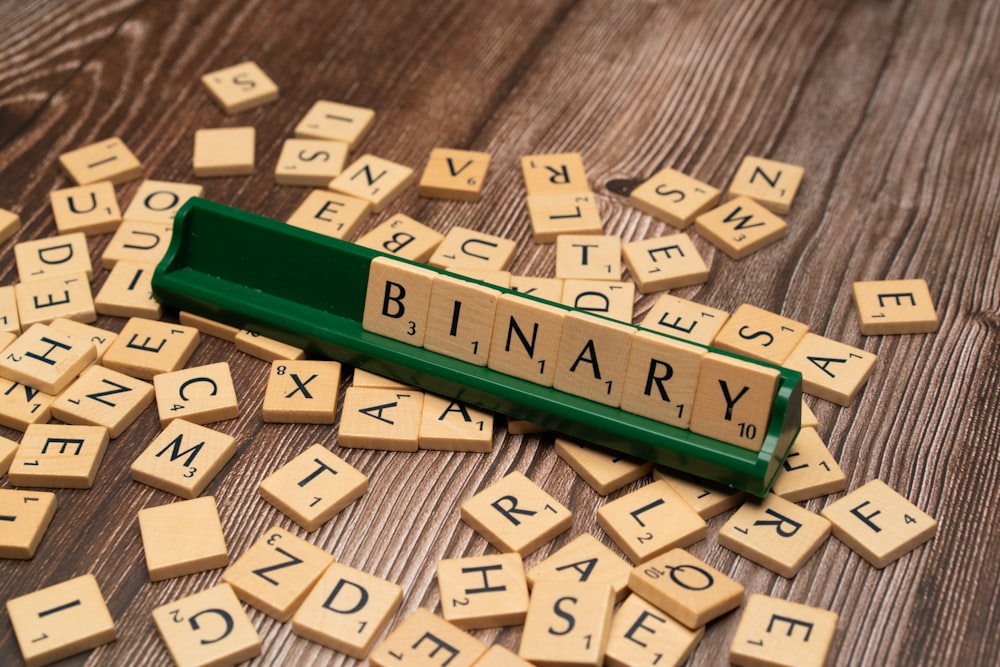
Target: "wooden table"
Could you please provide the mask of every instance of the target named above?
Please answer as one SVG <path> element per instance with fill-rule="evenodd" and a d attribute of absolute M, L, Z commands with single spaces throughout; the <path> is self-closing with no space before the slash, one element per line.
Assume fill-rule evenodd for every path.
<path fill-rule="evenodd" d="M 634 209 L 620 193 L 666 165 L 724 188 L 747 153 L 804 165 L 806 178 L 788 216 L 788 238 L 742 261 L 732 261 L 693 233 L 712 270 L 707 284 L 675 293 L 727 311 L 747 302 L 808 324 L 811 330 L 878 354 L 877 368 L 859 397 L 847 408 L 813 400 L 821 434 L 847 473 L 849 490 L 877 476 L 939 520 L 938 537 L 880 572 L 833 538 L 792 579 L 784 579 L 718 546 L 716 536 L 726 516 L 711 520 L 708 538 L 691 550 L 755 591 L 833 610 L 841 615 L 830 665 L 994 665 L 1000 660 L 1000 533 L 997 526 L 1000 425 L 1000 280 L 997 233 L 1000 216 L 1000 12 L 994 2 L 649 2 L 636 0 L 560 2 L 174 2 L 6 1 L 0 8 L 0 204 L 19 213 L 25 227 L 1 248 L 0 284 L 14 284 L 13 243 L 55 234 L 47 193 L 70 183 L 57 164 L 58 154 L 110 136 L 121 136 L 142 161 L 144 178 L 203 183 L 208 198 L 283 220 L 300 204 L 306 189 L 275 185 L 272 172 L 282 142 L 317 98 L 375 108 L 375 127 L 360 149 L 422 170 L 433 146 L 489 151 L 494 161 L 479 204 L 426 200 L 413 187 L 367 227 L 401 211 L 441 231 L 466 225 L 518 241 L 513 272 L 547 277 L 554 270 L 554 248 L 532 242 L 518 158 L 523 154 L 579 151 L 609 232 L 630 241 L 673 231 Z M 612 543 L 596 524 L 595 510 L 604 503 L 552 450 L 552 436 L 510 436 L 499 419 L 492 454 L 339 450 L 336 427 L 263 424 L 260 409 L 268 365 L 217 339 L 205 338 L 190 363 L 230 362 L 243 414 L 216 427 L 239 438 L 240 452 L 206 492 L 217 497 L 231 556 L 237 557 L 273 523 L 305 534 L 259 498 L 257 482 L 314 441 L 329 446 L 370 476 L 370 492 L 308 538 L 344 562 L 399 583 L 406 592 L 399 619 L 421 605 L 438 610 L 437 560 L 492 551 L 459 517 L 459 503 L 512 470 L 522 471 L 575 511 L 573 529 L 526 559 L 529 567 L 583 531 Z M 111 446 L 92 490 L 58 490 L 59 511 L 33 561 L 0 561 L 0 599 L 5 600 L 83 573 L 96 574 L 117 624 L 118 640 L 69 663 L 164 664 L 170 660 L 152 625 L 150 609 L 219 582 L 220 570 L 149 584 L 135 512 L 175 498 L 129 479 L 129 465 L 159 429 L 150 409 Z M 850 296 L 853 280 L 926 278 L 942 321 L 937 334 L 863 337 Z M 193 135 L 198 127 L 256 126 L 258 167 L 255 176 L 197 180 L 191 166 Z M 280 101 L 230 118 L 219 110 L 198 80 L 201 74 L 249 59 L 256 61 L 281 87 Z M 250 611 L 265 646 L 259 664 L 358 664 L 292 634 L 289 626 Z M 690 665 L 726 664 L 738 612 L 711 623 Z M 6 610 L 0 610 L 0 664 L 20 664 Z M 517 649 L 521 630 L 477 631 L 479 638 Z M 651 307 L 656 294 L 636 298 L 636 322 Z M 139 180 L 117 187 L 121 203 L 128 204 Z M 89 240 L 96 265 L 109 236 Z M 119 330 L 125 320 L 101 316 L 97 325 Z M 815 512 L 831 500 L 806 503 Z"/>

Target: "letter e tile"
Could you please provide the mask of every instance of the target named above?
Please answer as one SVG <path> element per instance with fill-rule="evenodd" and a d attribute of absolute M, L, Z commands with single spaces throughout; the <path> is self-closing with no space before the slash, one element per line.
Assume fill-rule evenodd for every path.
<path fill-rule="evenodd" d="M 447 667 L 472 667 L 486 650 L 486 646 L 476 638 L 438 616 L 423 608 L 419 608 L 394 628 L 370 656 L 370 666 L 375 667 L 441 667 L 447 660 Z"/>
<path fill-rule="evenodd" d="M 749 597 L 730 647 L 730 660 L 732 664 L 741 667 L 822 667 L 825 663 L 834 638 L 839 615 L 833 612 L 755 593 Z"/>

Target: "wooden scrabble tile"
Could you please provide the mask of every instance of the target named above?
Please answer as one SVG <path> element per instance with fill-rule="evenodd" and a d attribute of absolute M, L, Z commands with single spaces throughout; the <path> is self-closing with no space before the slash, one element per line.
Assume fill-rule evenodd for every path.
<path fill-rule="evenodd" d="M 14 289 L 21 328 L 26 329 L 35 323 L 48 323 L 57 318 L 64 318 L 87 323 L 95 322 L 97 317 L 90 285 L 86 273 L 58 275 L 15 284 Z"/>
<path fill-rule="evenodd" d="M 553 384 L 554 389 L 617 408 L 621 401 L 632 338 L 636 331 L 634 327 L 579 312 L 570 312 L 565 316 Z"/>
<path fill-rule="evenodd" d="M 513 419 L 508 416 L 507 423 L 507 432 L 513 435 L 542 433 L 551 432 L 550 428 L 525 420 Z"/>
<path fill-rule="evenodd" d="M 352 386 L 357 387 L 397 389 L 415 389 L 413 387 L 391 379 L 364 370 L 360 368 L 354 368 L 352 375 Z"/>
<path fill-rule="evenodd" d="M 937 331 L 938 319 L 926 281 L 922 279 L 903 280 L 861 281 L 853 283 L 853 293 L 863 335 L 903 334 L 927 333 Z"/>
<path fill-rule="evenodd" d="M 113 137 L 59 155 L 59 163 L 76 185 L 85 185 L 102 181 L 109 181 L 114 184 L 120 184 L 138 178 L 142 173 L 142 164 L 119 137 Z"/>
<path fill-rule="evenodd" d="M 605 496 L 649 474 L 652 468 L 652 462 L 641 461 L 617 452 L 579 443 L 564 438 L 556 437 L 554 445 L 555 453 L 569 465 L 601 496 Z"/>
<path fill-rule="evenodd" d="M 360 660 L 367 657 L 376 641 L 400 606 L 403 595 L 403 589 L 398 585 L 335 561 L 326 569 L 321 578 L 311 590 L 292 619 L 292 630 L 295 634 Z"/>
<path fill-rule="evenodd" d="M 508 649 L 498 644 L 492 646 L 475 662 L 473 667 L 532 667 L 531 664 L 523 660 Z"/>
<path fill-rule="evenodd" d="M 554 380 L 560 340 L 567 311 L 559 307 L 534 301 L 510 294 L 502 294 L 497 302 L 491 343 L 487 364 L 490 369 L 545 386 L 551 386 Z"/>
<path fill-rule="evenodd" d="M 131 465 L 130 473 L 133 480 L 186 499 L 192 499 L 200 495 L 238 450 L 235 438 L 224 433 L 180 419 L 175 419 L 153 439 L 147 447 Z"/>
<path fill-rule="evenodd" d="M 0 476 L 6 474 L 14 457 L 18 447 L 18 443 L 0 435 Z"/>
<path fill-rule="evenodd" d="M 15 289 L 13 285 L 9 285 L 0 287 L 0 331 L 17 333 L 18 335 L 21 331 L 20 319 L 18 312 Z"/>
<path fill-rule="evenodd" d="M 441 242 L 444 236 L 425 225 L 403 214 L 396 214 L 356 240 L 356 244 L 417 262 L 426 262 Z"/>
<path fill-rule="evenodd" d="M 231 115 L 255 108 L 277 100 L 279 95 L 279 88 L 263 71 L 257 64 L 251 61 L 241 63 L 202 75 L 201 80 L 214 100 L 226 113 Z"/>
<path fill-rule="evenodd" d="M 16 333 L 9 331 L 0 331 L 0 353 L 18 338 L 18 336 Z"/>
<path fill-rule="evenodd" d="M 668 471 L 654 466 L 653 475 L 654 480 L 664 480 L 706 521 L 720 514 L 741 504 L 746 499 L 746 494 L 721 485 L 709 482 L 672 470 Z"/>
<path fill-rule="evenodd" d="M 0 208 L 0 244 L 13 236 L 21 228 L 22 224 L 19 215 L 9 210 Z"/>
<path fill-rule="evenodd" d="M 533 587 L 538 581 L 549 580 L 568 582 L 606 583 L 611 586 L 614 592 L 616 602 L 624 598 L 628 592 L 627 583 L 632 566 L 617 554 L 591 534 L 583 533 L 549 556 L 526 573 L 529 585 Z"/>
<path fill-rule="evenodd" d="M 59 420 L 72 424 L 102 426 L 108 429 L 110 438 L 117 438 L 154 400 L 153 386 L 149 383 L 98 365 L 93 365 L 86 369 L 51 405 L 52 415 Z"/>
<path fill-rule="evenodd" d="M 318 99 L 296 126 L 294 132 L 296 137 L 333 140 L 347 143 L 352 150 L 366 136 L 373 124 L 376 112 L 371 109 Z"/>
<path fill-rule="evenodd" d="M 621 276 L 621 257 L 622 245 L 621 238 L 617 236 L 608 236 L 565 234 L 556 238 L 556 265 L 555 274 L 557 278 L 581 280 L 618 280 Z"/>
<path fill-rule="evenodd" d="M 801 427 L 817 427 L 819 423 L 818 419 L 803 397 L 801 408 Z"/>
<path fill-rule="evenodd" d="M 348 145 L 344 142 L 316 139 L 291 138 L 285 140 L 275 168 L 275 182 L 282 185 L 323 187 L 342 172 L 347 159 Z"/>
<path fill-rule="evenodd" d="M 195 131 L 193 154 L 193 172 L 196 177 L 203 178 L 247 175 L 255 173 L 255 144 L 256 134 L 254 126 L 245 127 L 224 127 L 199 129 Z"/>
<path fill-rule="evenodd" d="M 773 368 L 759 365 L 714 353 L 708 353 L 703 359 L 694 401 L 690 425 L 691 431 L 754 451 L 759 451 L 767 431 L 774 396 L 778 387 L 779 371 Z"/>
<path fill-rule="evenodd" d="M 741 605 L 745 589 L 742 585 L 683 549 L 674 549 L 666 553 L 637 565 L 630 574 L 629 589 L 668 614 L 690 629 L 696 629 Z"/>
<path fill-rule="evenodd" d="M 771 492 L 792 502 L 801 502 L 809 499 L 842 491 L 846 485 L 845 475 L 835 460 L 830 454 L 814 427 L 803 427 L 794 441 L 773 485 Z"/>
<path fill-rule="evenodd" d="M 660 295 L 640 323 L 642 327 L 702 345 L 711 345 L 719 331 L 730 317 L 728 312 L 713 308 L 668 294 Z"/>
<path fill-rule="evenodd" d="M 368 489 L 368 478 L 321 445 L 315 443 L 262 481 L 259 486 L 259 492 L 264 499 L 308 532 L 313 532 L 355 500 L 361 497 Z"/>
<path fill-rule="evenodd" d="M 716 206 L 720 198 L 720 190 L 671 168 L 664 168 L 634 189 L 629 196 L 629 202 L 636 208 L 679 229 L 684 229 L 691 225 L 695 217 Z"/>
<path fill-rule="evenodd" d="M 647 294 L 652 292 L 700 284 L 708 280 L 709 268 L 687 234 L 676 234 L 668 236 L 641 240 L 622 245 L 622 255 L 631 275 L 641 293 Z"/>
<path fill-rule="evenodd" d="M 686 429 L 689 425 L 698 377 L 706 349 L 654 333 L 640 330 L 633 337 L 624 380 L 621 406 L 622 410 Z"/>
<path fill-rule="evenodd" d="M 728 198 L 739 197 L 748 197 L 756 201 L 774 213 L 787 214 L 804 174 L 804 167 L 748 155 L 744 157 L 729 187 Z"/>
<path fill-rule="evenodd" d="M 55 276 L 84 273 L 88 281 L 92 278 L 92 265 L 85 234 L 81 232 L 73 233 L 27 241 L 15 244 L 14 253 L 19 280 L 23 282 Z"/>
<path fill-rule="evenodd" d="M 609 637 L 614 603 L 613 591 L 610 585 L 594 583 L 571 583 L 547 580 L 538 582 L 533 589 L 518 654 L 522 658 L 536 665 L 584 665 L 599 667 L 603 664 L 606 643 Z"/>
<path fill-rule="evenodd" d="M 442 667 L 447 660 L 447 667 L 471 667 L 486 652 L 486 646 L 476 638 L 423 608 L 418 608 L 408 617 L 395 627 L 382 643 L 371 654 L 369 658 L 371 667 Z"/>
<path fill-rule="evenodd" d="M 62 332 L 44 324 L 34 324 L 4 350 L 0 363 L 0 375 L 6 379 L 13 380 L 50 394 L 57 394 L 73 382 L 78 375 L 96 359 L 96 348 L 91 342 Z"/>
<path fill-rule="evenodd" d="M 418 190 L 420 197 L 466 201 L 478 201 L 491 161 L 491 155 L 487 153 L 437 147 L 432 149 L 425 169 L 419 183 Z"/>
<path fill-rule="evenodd" d="M 842 406 L 849 406 L 874 369 L 876 355 L 854 347 L 808 332 L 788 357 L 784 360 L 783 366 L 802 372 L 803 391 Z"/>
<path fill-rule="evenodd" d="M 415 452 L 418 448 L 421 417 L 424 398 L 424 393 L 419 391 L 349 387 L 345 392 L 343 408 L 338 431 L 338 444 L 343 447 Z"/>
<path fill-rule="evenodd" d="M 51 416 L 51 403 L 56 399 L 55 395 L 42 392 L 27 385 L 0 377 L 0 425 L 15 429 L 23 432 L 30 424 L 43 423 L 48 422 Z"/>
<path fill-rule="evenodd" d="M 835 633 L 839 615 L 833 612 L 759 594 L 750 595 L 730 647 L 730 662 L 741 667 L 821 667 L 825 664 Z"/>
<path fill-rule="evenodd" d="M 528 194 L 590 193 L 591 189 L 588 184 L 582 158 L 579 153 L 527 155 L 521 157 L 522 170 Z"/>
<path fill-rule="evenodd" d="M 643 562 L 676 547 L 687 546 L 704 538 L 707 532 L 707 524 L 693 508 L 665 481 L 655 481 L 637 490 L 622 496 L 600 507 L 597 513 L 598 523 L 630 559 L 635 563 Z"/>
<path fill-rule="evenodd" d="M 807 325 L 749 304 L 743 304 L 737 308 L 716 336 L 712 345 L 718 348 L 777 365 L 781 365 L 791 354 L 807 334 L 809 329 Z"/>
<path fill-rule="evenodd" d="M 569 528 L 572 522 L 572 513 L 565 507 L 520 472 L 514 471 L 461 504 L 461 518 L 482 535 L 501 552 L 518 552 L 522 557 L 531 553 Z"/>
<path fill-rule="evenodd" d="M 450 270 L 456 268 L 470 268 L 486 270 L 506 270 L 512 259 L 517 246 L 515 242 L 501 237 L 458 226 L 449 230 L 428 261 L 433 266 Z"/>
<path fill-rule="evenodd" d="M 160 424 L 163 428 L 174 419 L 182 418 L 197 424 L 204 424 L 236 418 L 241 414 L 228 362 L 217 363 L 155 375 L 153 379 Z"/>
<path fill-rule="evenodd" d="M 104 354 L 113 341 L 117 338 L 118 334 L 112 331 L 64 318 L 56 318 L 49 323 L 49 327 L 83 340 L 88 340 L 95 345 L 97 355 L 96 362 L 100 363 Z"/>
<path fill-rule="evenodd" d="M 225 567 L 229 564 L 228 552 L 221 525 L 215 498 L 211 496 L 206 496 L 159 506 L 147 507 L 138 512 L 138 521 L 150 580 L 154 582 L 199 572 Z"/>
<path fill-rule="evenodd" d="M 553 243 L 562 235 L 603 235 L 603 223 L 594 193 L 590 192 L 566 192 L 556 193 L 527 194 L 527 205 L 535 243 Z"/>
<path fill-rule="evenodd" d="M 232 343 L 240 329 L 236 327 L 212 320 L 208 318 L 185 311 L 179 311 L 179 320 L 180 324 L 197 329 L 200 333 L 222 339 Z"/>
<path fill-rule="evenodd" d="M 95 577 L 91 574 L 85 574 L 7 601 L 6 606 L 22 657 L 27 667 L 40 667 L 114 641 L 116 637 L 115 625 Z"/>
<path fill-rule="evenodd" d="M 324 190 L 313 190 L 287 220 L 288 224 L 338 239 L 350 239 L 370 215 L 370 204 L 365 200 Z"/>
<path fill-rule="evenodd" d="M 486 366 L 494 327 L 494 317 L 500 291 L 465 280 L 446 275 L 437 275 L 432 284 L 426 329 L 423 345 L 426 349 L 481 366 Z"/>
<path fill-rule="evenodd" d="M 489 270 L 465 267 L 456 267 L 448 269 L 450 272 L 494 286 L 510 289 L 512 281 L 512 276 L 509 271 L 499 270 Z"/>
<path fill-rule="evenodd" d="M 745 503 L 726 523 L 721 529 L 718 538 L 719 544 L 784 577 L 791 578 L 797 573 L 809 558 L 830 535 L 831 527 L 828 520 L 772 493 L 762 501 L 756 500 Z"/>
<path fill-rule="evenodd" d="M 354 196 L 370 202 L 375 213 L 381 212 L 409 186 L 413 179 L 413 169 L 369 154 L 360 157 L 329 183 L 328 188 L 334 191 Z"/>
<path fill-rule="evenodd" d="M 442 616 L 448 621 L 465 630 L 510 626 L 523 624 L 529 603 L 528 589 L 521 556 L 515 552 L 453 559 L 443 559 L 437 563 L 437 576 L 440 595 Z"/>
<path fill-rule="evenodd" d="M 198 330 L 192 327 L 134 317 L 128 320 L 115 340 L 105 352 L 102 363 L 107 367 L 141 379 L 150 380 L 156 375 L 180 369 L 186 364 L 195 350 L 200 338 Z"/>
<path fill-rule="evenodd" d="M 224 583 L 156 608 L 152 612 L 154 622 L 175 664 L 181 667 L 203 667 L 239 664 L 261 654 L 261 642 L 258 634 L 236 595 L 228 584 Z"/>
<path fill-rule="evenodd" d="M 606 317 L 626 323 L 632 322 L 635 293 L 635 286 L 632 282 L 567 279 L 564 284 L 561 302 L 570 307 Z"/>
<path fill-rule="evenodd" d="M 241 600 L 280 622 L 288 621 L 303 602 L 311 589 L 334 559 L 331 554 L 278 526 L 269 529 L 234 562 L 223 573 L 222 580 L 230 585 Z"/>
<path fill-rule="evenodd" d="M 0 558 L 9 559 L 29 559 L 33 557 L 57 508 L 56 497 L 54 493 L 0 489 L 0 525 L 3 529 L 0 533 Z M 13 443 L 14 449 L 8 449 L 9 455 L 4 456 L 8 464 L 16 449 L 16 443 L 4 439 L 4 448 Z"/>
<path fill-rule="evenodd" d="M 512 276 L 509 288 L 523 294 L 557 303 L 561 302 L 564 282 L 562 279 L 554 278 L 540 278 L 525 276 Z"/>
<path fill-rule="evenodd" d="M 202 197 L 204 189 L 203 185 L 153 180 L 145 180 L 138 189 L 123 215 L 125 220 L 160 223 L 167 223 L 172 222 L 177 212 L 184 203 L 192 197 Z"/>
<path fill-rule="evenodd" d="M 871 481 L 823 509 L 821 515 L 833 523 L 833 534 L 875 567 L 881 569 L 934 537 L 936 533 L 937 522 L 883 482 L 877 479 Z"/>
<path fill-rule="evenodd" d="M 433 283 L 439 274 L 424 268 L 384 257 L 376 257 L 370 264 L 362 325 L 365 330 L 417 346 L 423 346 L 429 316 L 429 306 Z"/>
<path fill-rule="evenodd" d="M 102 181 L 85 185 L 57 190 L 50 192 L 50 201 L 56 226 L 60 234 L 79 232 L 90 235 L 96 235 L 112 232 L 120 225 L 122 217 L 114 187 L 110 181 Z"/>
<path fill-rule="evenodd" d="M 259 359 L 270 362 L 282 360 L 302 360 L 305 356 L 305 350 L 296 346 L 264 336 L 258 332 L 246 329 L 242 329 L 237 332 L 233 339 L 236 349 Z"/>
<path fill-rule="evenodd" d="M 608 667 L 618 667 L 682 665 L 704 635 L 704 626 L 691 631 L 637 595 L 630 595 L 613 616 L 609 639 L 607 644 L 604 664 Z"/>
<path fill-rule="evenodd" d="M 13 486 L 30 487 L 88 489 L 92 486 L 105 453 L 110 438 L 106 427 L 53 424 L 31 424 L 26 428 L 17 452 L 8 472 L 8 479 Z"/>
<path fill-rule="evenodd" d="M 780 218 L 756 202 L 745 197 L 738 197 L 698 216 L 695 221 L 695 227 L 699 234 L 731 258 L 737 260 L 742 259 L 783 238 L 787 232 L 787 224 Z"/>
<path fill-rule="evenodd" d="M 110 271 L 102 287 L 94 298 L 96 311 L 100 314 L 122 317 L 144 317 L 150 319 L 159 319 L 162 315 L 162 305 L 153 298 L 151 283 L 152 276 L 156 265 L 119 261 Z"/>
<path fill-rule="evenodd" d="M 336 421 L 336 410 L 340 384 L 341 366 L 339 362 L 331 361 L 279 360 L 272 362 L 262 406 L 262 417 L 265 422 L 290 423 L 331 424 Z"/>
<path fill-rule="evenodd" d="M 165 254 L 170 242 L 173 226 L 172 222 L 165 223 L 135 221 L 124 219 L 105 248 L 101 258 L 101 266 L 109 270 L 117 262 L 123 260 L 151 264 L 158 264 Z"/>
<path fill-rule="evenodd" d="M 493 414 L 476 408 L 456 399 L 446 398 L 426 393 L 424 397 L 417 444 L 420 449 L 487 453 L 492 450 L 493 440 Z"/>

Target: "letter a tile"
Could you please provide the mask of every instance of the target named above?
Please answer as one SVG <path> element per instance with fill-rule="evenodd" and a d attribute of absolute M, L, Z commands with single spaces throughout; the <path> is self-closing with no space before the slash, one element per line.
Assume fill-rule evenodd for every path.
<path fill-rule="evenodd" d="M 835 403 L 842 406 L 848 406 L 868 379 L 875 365 L 876 355 L 812 333 L 807 333 L 782 365 L 801 372 L 804 392 Z"/>
<path fill-rule="evenodd" d="M 476 638 L 427 610 L 420 607 L 395 628 L 370 656 L 371 667 L 443 667 L 472 667 L 486 651 L 486 646 Z"/>
<path fill-rule="evenodd" d="M 583 533 L 539 563 L 527 573 L 528 583 L 533 587 L 538 581 L 553 580 L 571 582 L 607 583 L 613 587 L 616 603 L 624 598 L 628 591 L 627 584 L 632 566 L 614 551 L 589 533 Z"/>
<path fill-rule="evenodd" d="M 181 667 L 209 667 L 238 664 L 260 655 L 261 651 L 261 642 L 257 632 L 230 585 L 224 583 L 156 608 L 152 612 L 154 623 L 175 664 Z"/>
<path fill-rule="evenodd" d="M 343 447 L 415 452 L 418 448 L 420 426 L 424 396 L 423 392 L 407 390 L 377 389 L 351 387 L 346 390 L 338 434 L 338 443 Z"/>
<path fill-rule="evenodd" d="M 834 638 L 838 617 L 837 613 L 759 594 L 750 596 L 730 647 L 730 662 L 740 667 L 822 667 L 825 663 Z"/>

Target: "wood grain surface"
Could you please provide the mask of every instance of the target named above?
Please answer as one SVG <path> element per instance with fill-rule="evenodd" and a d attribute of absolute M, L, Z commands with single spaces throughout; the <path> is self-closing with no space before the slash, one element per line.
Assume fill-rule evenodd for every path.
<path fill-rule="evenodd" d="M 274 185 L 273 168 L 282 143 L 315 99 L 329 99 L 376 109 L 375 127 L 358 149 L 422 170 L 433 146 L 491 152 L 493 161 L 480 203 L 421 200 L 413 186 L 364 230 L 401 211 L 443 232 L 458 224 L 510 238 L 519 244 L 512 271 L 523 275 L 552 276 L 554 247 L 533 244 L 518 160 L 522 154 L 580 151 L 608 233 L 633 241 L 672 230 L 630 206 L 620 192 L 667 165 L 724 189 L 746 153 L 804 165 L 806 177 L 788 216 L 788 237 L 742 261 L 733 261 L 692 233 L 712 272 L 707 285 L 676 290 L 677 295 L 730 311 L 747 302 L 808 324 L 811 330 L 878 354 L 876 371 L 850 408 L 813 400 L 821 434 L 847 474 L 850 490 L 877 476 L 940 521 L 936 539 L 883 570 L 876 570 L 832 537 L 792 580 L 783 579 L 717 545 L 717 533 L 728 514 L 710 521 L 708 537 L 691 552 L 755 591 L 833 610 L 841 615 L 829 665 L 994 665 L 1000 663 L 1000 493 L 1000 263 L 1000 3 L 938 0 L 728 2 L 615 0 L 467 2 L 228 0 L 213 2 L 3 0 L 0 4 L 0 206 L 20 213 L 25 227 L 0 247 L 0 285 L 16 282 L 13 243 L 55 234 L 47 193 L 70 183 L 57 164 L 58 154 L 110 136 L 121 136 L 143 162 L 144 178 L 204 183 L 206 197 L 282 220 L 304 199 L 306 189 Z M 336 426 L 263 424 L 260 409 L 268 365 L 217 339 L 204 338 L 190 364 L 230 362 L 243 412 L 240 418 L 215 425 L 238 439 L 241 449 L 205 493 L 216 496 L 232 558 L 238 556 L 272 524 L 303 532 L 259 498 L 257 483 L 313 442 L 325 444 L 370 477 L 370 492 L 308 538 L 343 562 L 401 584 L 406 594 L 398 620 L 419 606 L 439 610 L 435 563 L 441 559 L 493 550 L 459 518 L 459 503 L 512 470 L 522 471 L 575 512 L 573 529 L 525 560 L 529 567 L 583 531 L 610 543 L 594 515 L 604 502 L 553 452 L 551 435 L 510 436 L 499 419 L 491 455 L 435 452 L 404 454 L 338 448 Z M 96 575 L 117 624 L 118 640 L 65 664 L 154 665 L 171 661 L 152 624 L 151 609 L 219 582 L 220 570 L 149 584 L 136 518 L 139 508 L 172 502 L 174 497 L 130 480 L 129 465 L 159 430 L 152 408 L 111 444 L 93 490 L 56 490 L 60 508 L 34 560 L 0 562 L 0 601 L 88 572 Z M 926 278 L 941 321 L 937 334 L 862 337 L 851 298 L 853 280 Z M 257 132 L 257 174 L 247 177 L 195 180 L 190 163 L 195 129 L 253 124 Z M 220 112 L 198 80 L 201 74 L 249 59 L 257 62 L 281 87 L 280 101 L 231 117 Z M 250 610 L 265 651 L 255 664 L 361 664 L 293 635 L 290 627 Z M 689 665 L 725 665 L 739 612 L 711 622 Z M 6 610 L 0 608 L 0 665 L 21 664 Z M 475 631 L 480 639 L 517 649 L 521 630 Z M 131 200 L 139 180 L 116 188 L 123 206 Z M 108 235 L 89 240 L 96 267 Z M 648 294 L 636 300 L 636 322 L 656 299 Z M 124 320 L 101 316 L 98 325 L 119 330 Z M 816 512 L 840 495 L 805 503 Z M 108 273 L 96 270 L 95 292 Z"/>

